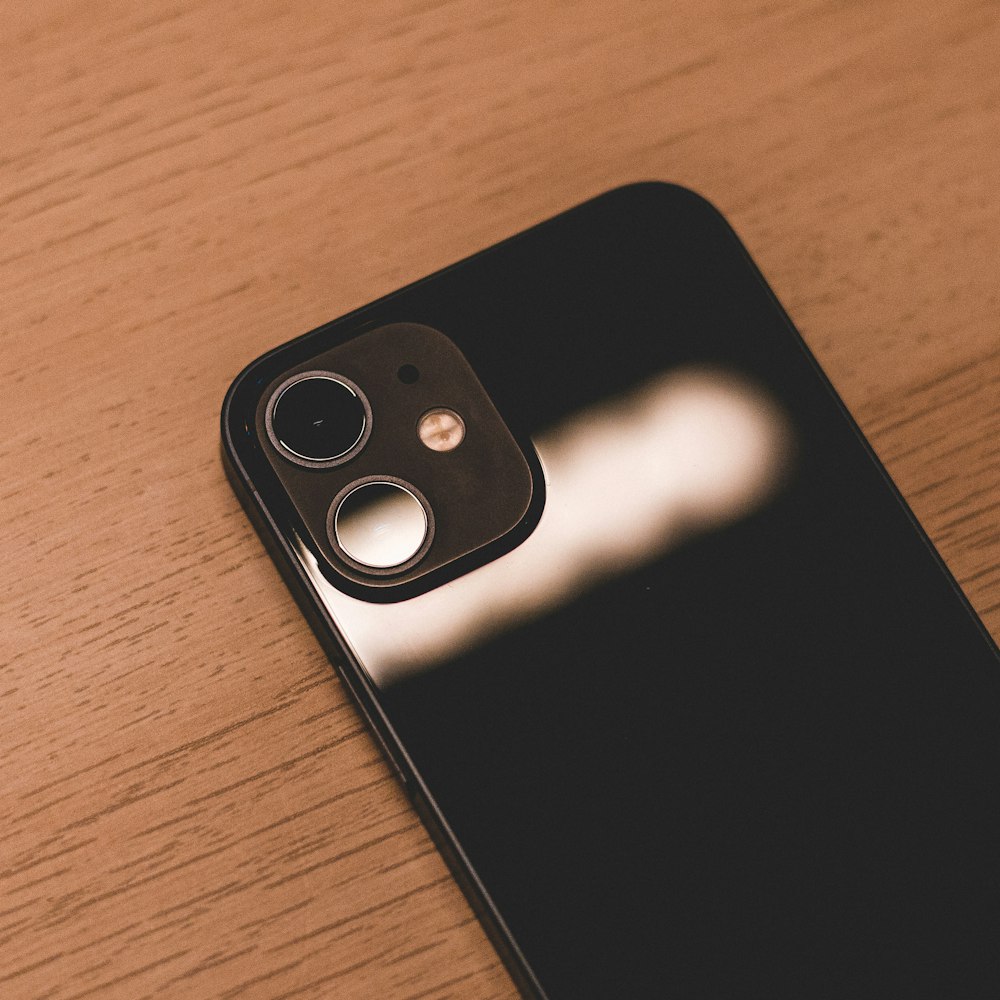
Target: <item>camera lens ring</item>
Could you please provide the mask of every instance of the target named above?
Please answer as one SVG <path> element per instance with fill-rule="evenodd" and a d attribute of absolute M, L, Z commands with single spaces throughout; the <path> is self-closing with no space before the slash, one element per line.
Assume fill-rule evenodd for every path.
<path fill-rule="evenodd" d="M 433 510 L 424 494 L 411 483 L 398 477 L 385 474 L 365 476 L 346 485 L 334 497 L 328 509 L 326 526 L 329 543 L 340 560 L 355 571 L 371 577 L 392 576 L 404 573 L 418 564 L 428 552 L 434 539 L 436 525 Z M 357 560 L 346 550 L 339 537 L 338 517 L 346 499 L 370 486 L 393 486 L 416 502 L 422 510 L 424 521 L 424 533 L 422 542 L 409 557 L 398 563 L 387 566 L 379 566 Z"/>
<path fill-rule="evenodd" d="M 327 370 L 312 370 L 294 374 L 280 383 L 271 394 L 265 413 L 265 428 L 271 443 L 284 459 L 307 468 L 320 469 L 337 467 L 350 460 L 362 450 L 370 437 L 372 426 L 372 410 L 366 395 L 356 383 L 344 375 Z M 282 440 L 276 425 L 275 415 L 280 402 L 287 392 L 296 385 L 309 380 L 325 380 L 337 384 L 347 391 L 360 406 L 360 412 L 356 416 L 360 424 L 356 438 L 345 448 L 336 453 L 317 457 L 301 453 Z"/>

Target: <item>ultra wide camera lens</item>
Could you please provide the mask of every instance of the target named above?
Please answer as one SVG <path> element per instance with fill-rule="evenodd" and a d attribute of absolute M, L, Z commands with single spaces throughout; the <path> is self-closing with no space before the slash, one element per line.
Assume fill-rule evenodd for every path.
<path fill-rule="evenodd" d="M 358 387 L 344 377 L 331 373 L 311 372 L 291 379 L 277 389 L 268 408 L 267 429 L 274 444 L 295 462 L 311 465 L 335 465 L 347 460 L 362 447 L 370 429 L 370 409 Z"/>

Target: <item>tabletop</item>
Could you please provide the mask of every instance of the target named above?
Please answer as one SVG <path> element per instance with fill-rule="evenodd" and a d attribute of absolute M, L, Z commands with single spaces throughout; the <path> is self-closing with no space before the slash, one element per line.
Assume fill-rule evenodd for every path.
<path fill-rule="evenodd" d="M 993 3 L 678 0 L 669 4 L 531 3 L 426 0 L 325 4 L 247 0 L 156 3 L 8 0 L 0 14 L 0 221 L 0 388 L 3 545 L 0 563 L 0 755 L 4 809 L 0 837 L 0 995 L 9 998 L 513 998 L 511 982 L 294 605 L 226 482 L 219 454 L 218 414 L 224 392 L 241 367 L 265 350 L 621 182 L 657 178 L 685 183 L 709 197 L 733 223 L 990 630 L 1000 634 L 1000 347 L 997 255 L 1000 230 L 1000 9 Z"/>

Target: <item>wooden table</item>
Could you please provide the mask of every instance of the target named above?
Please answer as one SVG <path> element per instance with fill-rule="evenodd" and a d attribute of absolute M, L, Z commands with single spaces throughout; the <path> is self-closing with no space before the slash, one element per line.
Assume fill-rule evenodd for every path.
<path fill-rule="evenodd" d="M 1000 633 L 1000 300 L 997 265 L 1000 228 L 1000 12 L 995 4 L 810 2 L 575 4 L 393 0 L 387 3 L 171 2 L 7 1 L 0 12 L 0 221 L 2 608 L 0 697 L 3 822 L 0 828 L 0 997 L 511 998 L 512 985 L 305 626 L 226 483 L 219 457 L 217 415 L 226 386 L 261 351 L 610 187 L 636 178 L 672 178 L 705 192 L 734 223 L 993 633 Z"/>

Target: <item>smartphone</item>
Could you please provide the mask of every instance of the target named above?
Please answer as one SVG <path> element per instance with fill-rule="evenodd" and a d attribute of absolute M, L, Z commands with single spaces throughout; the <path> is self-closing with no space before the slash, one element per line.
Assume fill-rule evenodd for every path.
<path fill-rule="evenodd" d="M 555 999 L 608 998 L 1000 997 L 1000 660 L 995 646 L 726 220 L 700 196 L 672 184 L 644 183 L 616 189 L 275 349 L 252 363 L 232 384 L 222 410 L 223 451 L 232 483 L 297 600 L 526 997 Z"/>

